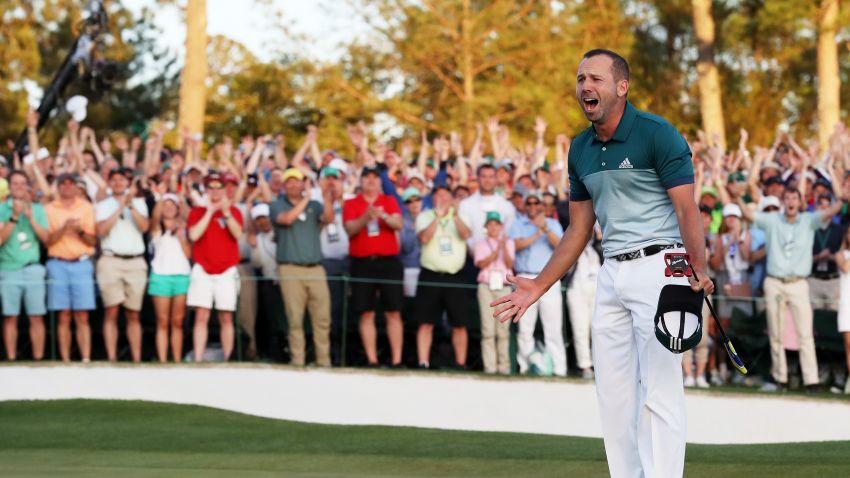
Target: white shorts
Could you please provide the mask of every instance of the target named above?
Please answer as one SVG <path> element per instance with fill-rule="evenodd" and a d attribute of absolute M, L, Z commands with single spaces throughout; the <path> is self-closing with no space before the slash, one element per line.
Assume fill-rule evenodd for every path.
<path fill-rule="evenodd" d="M 235 311 L 236 307 L 240 283 L 237 267 L 233 266 L 220 274 L 209 274 L 198 264 L 193 265 L 190 276 L 190 283 L 187 295 L 187 306 L 226 311 Z"/>

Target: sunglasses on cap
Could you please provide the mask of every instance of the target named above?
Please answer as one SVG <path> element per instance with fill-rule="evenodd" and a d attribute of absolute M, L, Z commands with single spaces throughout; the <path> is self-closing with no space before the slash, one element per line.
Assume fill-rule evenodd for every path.
<path fill-rule="evenodd" d="M 206 189 L 215 190 L 221 189 L 224 187 L 223 183 L 217 181 L 213 181 L 206 185 Z"/>
<path fill-rule="evenodd" d="M 415 202 L 420 202 L 421 200 L 421 198 L 417 197 L 414 196 L 405 201 L 406 204 L 409 204 Z"/>

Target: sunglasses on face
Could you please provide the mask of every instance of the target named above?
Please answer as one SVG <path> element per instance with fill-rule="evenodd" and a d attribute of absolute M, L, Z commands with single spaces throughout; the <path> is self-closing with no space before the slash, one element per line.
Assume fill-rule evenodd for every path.
<path fill-rule="evenodd" d="M 404 203 L 408 204 L 418 202 L 422 201 L 421 200 L 420 198 L 413 198 L 409 199 Z"/>
<path fill-rule="evenodd" d="M 526 204 L 528 206 L 537 206 L 541 205 L 541 202 L 539 201 L 527 201 Z"/>

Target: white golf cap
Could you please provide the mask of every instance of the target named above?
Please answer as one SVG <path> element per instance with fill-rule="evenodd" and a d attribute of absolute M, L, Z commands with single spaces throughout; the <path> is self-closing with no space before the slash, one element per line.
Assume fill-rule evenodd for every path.
<path fill-rule="evenodd" d="M 35 159 L 40 160 L 47 159 L 50 155 L 49 150 L 45 147 L 41 147 L 36 154 Z M 31 152 L 22 158 L 24 164 L 30 164 L 34 160 Z"/>
<path fill-rule="evenodd" d="M 349 163 L 341 158 L 336 157 L 330 161 L 327 166 L 331 168 L 335 169 L 346 175 L 350 174 L 349 173 Z"/>
<path fill-rule="evenodd" d="M 179 198 L 176 194 L 172 193 L 167 193 L 162 196 L 162 201 L 164 201 L 168 200 L 173 201 L 176 205 L 180 205 L 181 202 Z"/>
<path fill-rule="evenodd" d="M 252 219 L 256 220 L 257 218 L 262 217 L 268 217 L 270 214 L 270 208 L 268 204 L 264 203 L 260 203 L 252 207 L 250 212 Z"/>
<path fill-rule="evenodd" d="M 65 108 L 75 121 L 81 122 L 87 117 L 87 106 L 88 100 L 86 97 L 79 95 L 75 95 L 68 100 L 65 105 Z"/>
<path fill-rule="evenodd" d="M 727 204 L 723 207 L 722 214 L 723 217 L 734 216 L 742 219 L 742 212 L 740 208 L 737 204 L 731 203 Z"/>
<path fill-rule="evenodd" d="M 762 212 L 769 207 L 775 207 L 781 210 L 781 204 L 778 198 L 774 196 L 767 195 L 762 197 L 758 204 L 758 211 Z"/>

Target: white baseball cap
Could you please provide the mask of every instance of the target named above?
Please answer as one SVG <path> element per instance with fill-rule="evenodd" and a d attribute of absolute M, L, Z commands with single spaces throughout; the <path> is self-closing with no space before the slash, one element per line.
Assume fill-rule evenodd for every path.
<path fill-rule="evenodd" d="M 738 205 L 733 203 L 729 203 L 724 206 L 722 212 L 722 217 L 734 216 L 742 219 L 742 211 Z"/>
<path fill-rule="evenodd" d="M 268 217 L 270 214 L 270 208 L 268 204 L 264 203 L 260 203 L 252 207 L 251 211 L 250 211 L 252 219 L 255 220 L 260 217 Z"/>
<path fill-rule="evenodd" d="M 770 195 L 767 195 L 762 197 L 758 204 L 758 211 L 762 212 L 769 207 L 775 207 L 781 210 L 781 204 L 778 198 Z"/>
<path fill-rule="evenodd" d="M 335 169 L 339 171 L 347 176 L 349 173 L 349 163 L 343 159 L 337 157 L 328 162 L 327 168 L 328 167 Z"/>

